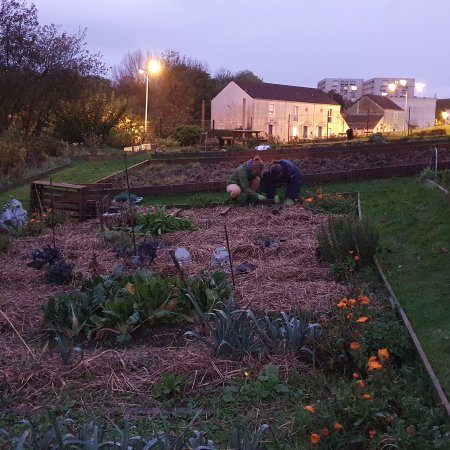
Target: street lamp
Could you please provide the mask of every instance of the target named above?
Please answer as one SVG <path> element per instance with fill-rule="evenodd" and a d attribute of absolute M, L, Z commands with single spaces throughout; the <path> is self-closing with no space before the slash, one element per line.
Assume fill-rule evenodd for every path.
<path fill-rule="evenodd" d="M 447 111 L 443 111 L 441 114 L 442 117 L 444 121 L 444 125 L 446 125 L 447 124 L 447 120 L 449 116 L 449 113 Z"/>
<path fill-rule="evenodd" d="M 403 88 L 407 88 L 405 90 L 405 105 L 404 110 L 406 115 L 407 113 L 408 97 L 408 87 L 410 87 L 417 88 L 418 92 L 422 92 L 423 88 L 424 90 L 425 84 L 423 83 L 417 83 L 414 85 L 408 85 L 408 81 L 404 79 L 400 79 L 388 84 L 388 90 L 392 93 L 394 93 L 399 87 Z M 404 126 L 407 125 L 407 131 L 409 135 L 409 120 L 410 119 L 406 120 L 406 116 Z"/>
<path fill-rule="evenodd" d="M 157 75 L 161 70 L 161 64 L 158 60 L 152 59 L 147 63 L 147 70 L 139 69 L 139 74 L 145 74 L 146 78 L 146 94 L 145 115 L 145 119 L 144 130 L 147 134 L 148 114 L 148 104 L 149 82 L 149 75 Z"/>

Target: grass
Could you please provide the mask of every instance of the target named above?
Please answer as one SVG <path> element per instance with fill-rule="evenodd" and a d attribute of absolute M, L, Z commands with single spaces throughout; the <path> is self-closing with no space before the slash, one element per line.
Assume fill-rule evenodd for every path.
<path fill-rule="evenodd" d="M 105 160 L 95 161 L 75 161 L 68 167 L 52 175 L 53 182 L 80 183 L 93 183 L 101 179 L 125 168 L 123 160 L 115 160 L 109 161 Z M 29 207 L 29 183 L 6 192 L 0 193 L 0 205 L 6 204 L 12 197 L 20 200 L 27 211 Z M 128 166 L 134 165 L 149 158 L 147 154 L 139 154 L 127 157 Z M 45 177 L 44 180 L 49 180 L 49 177 Z"/>
<path fill-rule="evenodd" d="M 443 196 L 436 191 L 417 182 L 415 178 L 396 179 L 349 183 L 332 183 L 322 186 L 323 192 L 360 191 L 363 215 L 373 220 L 380 232 L 380 248 L 378 258 L 396 295 L 412 323 L 414 329 L 440 381 L 447 393 L 450 393 L 450 367 L 448 363 L 450 356 L 450 329 L 447 300 L 450 296 L 450 206 Z M 312 187 L 308 189 L 312 194 L 316 190 Z"/>

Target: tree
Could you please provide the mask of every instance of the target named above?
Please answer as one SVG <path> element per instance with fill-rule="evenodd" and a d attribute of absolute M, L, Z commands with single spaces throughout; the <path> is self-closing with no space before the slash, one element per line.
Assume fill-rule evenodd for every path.
<path fill-rule="evenodd" d="M 10 114 L 26 134 L 36 134 L 49 125 L 61 101 L 72 101 L 83 89 L 86 78 L 90 76 L 98 76 L 106 73 L 99 54 L 92 54 L 86 49 L 85 31 L 81 30 L 76 34 L 72 35 L 62 32 L 54 25 L 40 26 L 37 17 L 37 11 L 34 5 L 27 7 L 25 1 L 11 0 L 0 0 L 0 131 L 8 125 Z"/>

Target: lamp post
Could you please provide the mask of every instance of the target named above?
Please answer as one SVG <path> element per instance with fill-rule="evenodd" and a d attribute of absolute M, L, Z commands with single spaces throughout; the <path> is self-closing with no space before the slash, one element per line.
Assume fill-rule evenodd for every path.
<path fill-rule="evenodd" d="M 161 69 L 161 64 L 158 60 L 152 59 L 147 63 L 147 70 L 139 69 L 139 74 L 145 74 L 146 78 L 146 92 L 145 113 L 145 117 L 144 130 L 145 134 L 147 133 L 148 115 L 148 109 L 149 87 L 149 75 L 155 75 L 159 73 Z"/>
<path fill-rule="evenodd" d="M 407 110 L 408 108 L 408 82 L 404 79 L 400 79 L 388 84 L 388 89 L 392 94 L 396 91 L 398 87 L 405 88 L 405 104 L 404 108 L 405 114 L 408 114 Z M 414 85 L 409 85 L 409 87 L 417 88 L 418 92 L 421 92 L 426 85 L 423 83 L 417 83 Z M 409 134 L 409 117 L 407 120 L 405 115 L 405 119 L 403 127 L 405 131 L 405 124 L 407 128 L 407 134 Z"/>

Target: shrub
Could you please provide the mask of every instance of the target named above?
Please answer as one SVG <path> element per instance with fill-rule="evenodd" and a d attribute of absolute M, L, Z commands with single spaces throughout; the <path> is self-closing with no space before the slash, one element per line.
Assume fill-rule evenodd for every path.
<path fill-rule="evenodd" d="M 350 257 L 362 264 L 367 264 L 371 262 L 378 246 L 379 236 L 378 232 L 371 221 L 367 219 L 357 220 L 346 217 L 329 217 L 327 223 L 322 225 L 318 238 L 320 256 L 326 261 L 333 264 L 340 262 L 344 262 Z"/>
<path fill-rule="evenodd" d="M 160 148 L 163 149 L 172 149 L 180 146 L 180 142 L 177 140 L 171 137 L 165 139 L 161 138 L 155 140 L 155 146 Z"/>
<path fill-rule="evenodd" d="M 202 130 L 200 127 L 193 125 L 184 125 L 176 128 L 170 138 L 178 142 L 182 145 L 189 146 L 194 145 L 199 143 L 200 141 Z"/>

